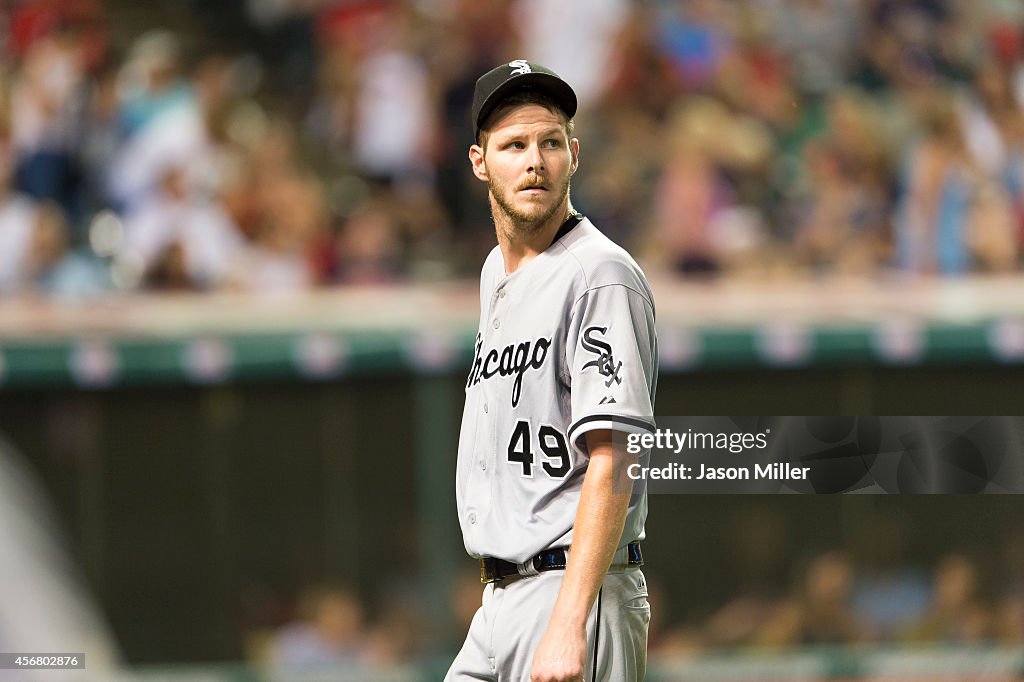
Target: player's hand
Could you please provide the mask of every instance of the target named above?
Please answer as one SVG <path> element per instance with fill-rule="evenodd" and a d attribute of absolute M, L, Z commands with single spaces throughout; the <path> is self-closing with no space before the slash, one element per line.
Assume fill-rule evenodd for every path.
<path fill-rule="evenodd" d="M 584 665 L 587 652 L 586 634 L 584 629 L 572 630 L 551 626 L 545 633 L 534 655 L 531 673 L 531 682 L 582 682 Z"/>

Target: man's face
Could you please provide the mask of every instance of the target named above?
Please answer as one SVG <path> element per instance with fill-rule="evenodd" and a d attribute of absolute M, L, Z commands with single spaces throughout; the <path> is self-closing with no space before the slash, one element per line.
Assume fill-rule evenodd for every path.
<path fill-rule="evenodd" d="M 529 231 L 541 229 L 553 215 L 566 207 L 571 174 L 575 171 L 578 158 L 578 141 L 568 139 L 564 117 L 539 105 L 527 104 L 500 113 L 489 130 L 484 149 L 474 145 L 469 152 L 474 172 L 478 178 L 487 182 L 494 205 L 494 210 L 507 216 L 516 227 Z"/>

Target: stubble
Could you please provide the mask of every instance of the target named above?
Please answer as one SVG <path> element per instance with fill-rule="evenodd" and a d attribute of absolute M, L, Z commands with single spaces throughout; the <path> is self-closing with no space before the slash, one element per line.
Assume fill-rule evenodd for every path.
<path fill-rule="evenodd" d="M 522 211 L 508 198 L 508 194 L 513 194 L 537 181 L 537 175 L 516 185 L 512 192 L 508 192 L 505 186 L 492 179 L 488 179 L 489 195 L 493 198 L 492 217 L 498 230 L 505 232 L 507 237 L 512 238 L 519 236 L 531 236 L 544 228 L 550 220 L 566 202 L 570 186 L 570 177 L 568 173 L 561 181 L 560 185 L 549 190 L 559 198 L 539 214 L 533 211 Z"/>

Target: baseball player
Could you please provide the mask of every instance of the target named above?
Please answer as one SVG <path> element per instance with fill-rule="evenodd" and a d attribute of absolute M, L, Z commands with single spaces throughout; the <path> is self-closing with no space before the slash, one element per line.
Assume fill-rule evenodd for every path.
<path fill-rule="evenodd" d="M 598 680 L 621 682 L 642 679 L 646 665 L 646 641 L 650 613 L 639 542 L 644 536 L 646 489 L 624 476 L 627 465 L 638 459 L 613 441 L 612 433 L 651 432 L 657 372 L 657 347 L 652 294 L 643 273 L 631 257 L 573 209 L 569 199 L 570 178 L 578 166 L 579 142 L 572 136 L 577 100 L 572 88 L 549 69 L 517 59 L 487 72 L 477 81 L 472 108 L 477 142 L 468 152 L 475 176 L 486 183 L 498 244 L 486 260 L 481 273 L 481 318 L 468 380 L 457 463 L 457 507 L 466 550 L 480 561 L 484 593 L 465 643 L 448 672 L 447 681 L 536 682 Z"/>

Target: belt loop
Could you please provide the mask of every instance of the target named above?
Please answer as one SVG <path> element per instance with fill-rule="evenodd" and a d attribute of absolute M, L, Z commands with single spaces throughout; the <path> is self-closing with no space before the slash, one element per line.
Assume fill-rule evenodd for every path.
<path fill-rule="evenodd" d="M 525 577 L 538 575 L 540 573 L 535 566 L 533 558 L 531 558 L 526 561 L 517 565 L 518 574 Z"/>
<path fill-rule="evenodd" d="M 610 568 L 617 572 L 633 567 L 639 567 L 643 565 L 643 561 L 639 542 L 634 541 L 616 550 Z"/>

